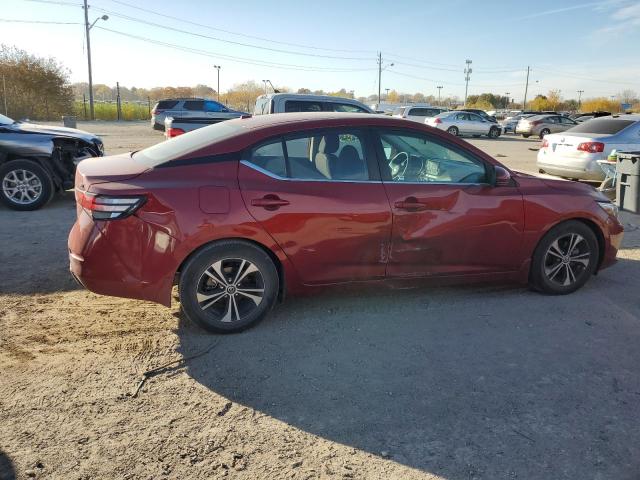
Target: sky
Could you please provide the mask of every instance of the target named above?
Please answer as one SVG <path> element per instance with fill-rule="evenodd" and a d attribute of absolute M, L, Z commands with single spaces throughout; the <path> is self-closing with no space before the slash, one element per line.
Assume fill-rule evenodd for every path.
<path fill-rule="evenodd" d="M 145 0 L 89 0 L 90 21 L 106 14 L 109 20 L 99 20 L 91 31 L 94 83 L 143 87 L 209 85 L 216 89 L 217 73 L 212 65 L 220 65 L 220 87 L 222 91 L 241 82 L 268 79 L 276 86 L 334 91 L 343 88 L 361 97 L 378 92 L 377 51 L 383 54 L 382 90 L 438 95 L 437 85 L 442 86 L 442 96 L 465 96 L 464 72 L 466 58 L 472 60 L 468 94 L 490 93 L 508 94 L 519 102 L 524 94 L 527 65 L 531 67 L 528 98 L 558 88 L 564 98 L 577 98 L 577 90 L 583 90 L 582 98 L 611 96 L 628 88 L 640 93 L 640 0 L 604 0 L 599 2 L 544 0 L 531 1 L 495 0 L 400 0 L 392 1 L 351 0 L 291 1 Z M 69 69 L 71 82 L 88 81 L 82 0 L 0 0 L 0 44 L 14 45 L 36 55 L 55 57 Z M 59 24 L 9 22 L 5 20 L 36 22 L 63 22 Z"/>

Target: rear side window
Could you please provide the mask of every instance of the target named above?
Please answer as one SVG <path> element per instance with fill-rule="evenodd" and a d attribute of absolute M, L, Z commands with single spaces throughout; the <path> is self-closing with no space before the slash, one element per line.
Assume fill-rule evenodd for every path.
<path fill-rule="evenodd" d="M 195 111 L 203 111 L 204 109 L 204 101 L 185 101 L 184 103 L 184 107 L 186 110 Z"/>
<path fill-rule="evenodd" d="M 159 109 L 164 110 L 174 108 L 178 103 L 178 101 L 168 100 L 162 100 L 164 101 L 159 101 L 156 108 Z"/>
<path fill-rule="evenodd" d="M 329 111 L 339 112 L 360 113 L 368 113 L 366 110 L 356 105 L 349 104 L 343 103 L 337 103 L 331 102 L 327 105 Z"/>
<path fill-rule="evenodd" d="M 318 112 L 322 111 L 322 107 L 321 103 L 317 102 L 308 101 L 292 100 L 287 100 L 285 103 L 285 112 L 289 113 L 294 112 Z"/>
<path fill-rule="evenodd" d="M 409 116 L 427 116 L 428 114 L 428 109 L 422 108 L 412 108 L 409 113 Z"/>
<path fill-rule="evenodd" d="M 287 138 L 281 138 L 257 147 L 251 151 L 249 162 L 280 177 L 284 177 L 297 180 L 323 180 L 327 181 L 336 180 L 367 181 L 369 176 L 362 134 L 356 131 L 343 131 L 333 130 L 325 132 Z"/>
<path fill-rule="evenodd" d="M 603 119 L 595 118 L 571 128 L 570 132 L 582 133 L 605 134 L 615 134 L 636 122 L 632 120 L 614 119 L 601 118 Z"/>

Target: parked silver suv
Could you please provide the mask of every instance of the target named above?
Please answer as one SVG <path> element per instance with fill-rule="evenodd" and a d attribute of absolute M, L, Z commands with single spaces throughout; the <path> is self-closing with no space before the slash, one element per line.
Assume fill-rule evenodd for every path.
<path fill-rule="evenodd" d="M 198 98 L 180 98 L 176 99 L 168 99 L 159 101 L 154 107 L 151 113 L 151 124 L 154 129 L 159 130 L 164 130 L 166 117 L 198 119 L 213 120 L 211 123 L 237 118 L 247 114 L 243 112 L 233 110 L 218 102 L 213 100 Z"/>

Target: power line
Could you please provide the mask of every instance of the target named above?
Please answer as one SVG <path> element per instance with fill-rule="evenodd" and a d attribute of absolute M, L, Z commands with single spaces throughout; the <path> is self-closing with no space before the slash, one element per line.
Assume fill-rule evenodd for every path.
<path fill-rule="evenodd" d="M 394 69 L 389 69 L 388 72 L 393 74 L 428 82 L 438 83 L 446 85 L 457 86 L 465 86 L 465 83 L 449 82 L 437 79 L 428 78 L 400 72 Z M 500 84 L 495 85 L 483 84 L 474 84 L 475 87 L 492 88 L 496 88 L 516 86 L 520 86 L 523 84 L 522 83 Z"/>
<path fill-rule="evenodd" d="M 119 0 L 110 0 L 114 3 L 134 9 L 169 19 L 215 31 L 217 31 L 242 37 L 278 44 L 309 49 L 342 52 L 374 53 L 374 51 L 366 50 L 357 50 L 330 48 L 313 46 L 313 45 L 295 43 L 280 41 L 258 36 L 250 35 L 223 29 L 181 18 L 165 14 L 152 10 L 144 8 Z"/>
<path fill-rule="evenodd" d="M 375 68 L 365 68 L 361 69 L 345 68 L 339 69 L 291 64 L 279 63 L 265 61 L 243 57 L 232 56 L 211 51 L 193 48 L 153 39 L 146 37 L 131 34 L 115 30 L 100 26 L 95 26 L 95 28 L 113 33 L 146 42 L 204 56 L 215 58 L 222 58 L 240 63 L 262 66 L 281 68 L 292 70 L 323 72 L 334 72 L 332 73 L 345 72 L 370 71 L 375 70 Z"/>
<path fill-rule="evenodd" d="M 330 55 L 300 52 L 269 47 L 235 41 L 194 32 L 153 22 L 122 14 L 98 7 L 94 7 L 94 9 L 108 14 L 117 17 L 127 20 L 147 25 L 197 37 L 204 38 L 230 44 L 275 52 L 302 56 L 341 60 L 373 61 L 373 58 L 363 57 L 349 57 Z"/>
<path fill-rule="evenodd" d="M 82 7 L 82 4 L 78 3 L 71 2 L 58 0 L 24 0 L 27 1 L 38 3 L 50 4 L 67 6 Z"/>
<path fill-rule="evenodd" d="M 0 22 L 10 23 L 14 23 L 37 24 L 47 24 L 70 25 L 83 25 L 79 22 L 69 22 L 47 21 L 32 20 L 12 19 L 0 19 Z"/>
<path fill-rule="evenodd" d="M 587 77 L 575 75 L 558 71 L 544 69 L 536 67 L 536 70 L 539 71 L 561 76 L 583 80 L 595 82 L 606 83 L 615 83 L 625 85 L 636 85 L 636 83 L 630 82 L 618 81 L 610 80 L 598 79 L 591 77 Z"/>

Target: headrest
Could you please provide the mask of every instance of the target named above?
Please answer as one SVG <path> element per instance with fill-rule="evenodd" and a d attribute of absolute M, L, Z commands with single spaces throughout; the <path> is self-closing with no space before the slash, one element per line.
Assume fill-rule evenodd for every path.
<path fill-rule="evenodd" d="M 323 136 L 319 144 L 319 148 L 318 152 L 326 154 L 333 154 L 338 150 L 339 146 L 339 140 L 338 135 L 334 134 L 328 135 Z"/>

